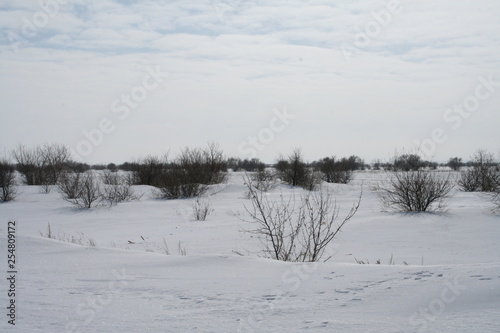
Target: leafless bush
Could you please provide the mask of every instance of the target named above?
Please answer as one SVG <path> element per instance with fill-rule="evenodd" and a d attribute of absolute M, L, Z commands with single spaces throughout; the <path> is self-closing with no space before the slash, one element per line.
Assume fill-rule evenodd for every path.
<path fill-rule="evenodd" d="M 186 148 L 174 162 L 168 164 L 157 184 L 158 189 L 155 194 L 160 198 L 173 199 L 199 196 L 206 192 L 209 185 L 219 184 L 227 181 L 226 164 L 223 154 L 217 145 L 210 143 L 207 149 L 192 149 Z"/>
<path fill-rule="evenodd" d="M 327 158 L 329 157 L 323 159 L 316 163 L 316 169 L 321 172 L 323 180 L 329 183 L 338 183 L 347 184 L 352 180 L 354 171 L 351 168 L 351 164 L 348 159 L 344 158 L 338 161 L 335 157 Z"/>
<path fill-rule="evenodd" d="M 273 190 L 277 187 L 277 179 L 276 175 L 273 171 L 264 169 L 264 170 L 254 173 L 251 177 L 253 186 L 257 189 L 261 191 L 265 192 Z"/>
<path fill-rule="evenodd" d="M 281 157 L 279 159 L 275 166 L 278 176 L 283 182 L 292 186 L 299 186 L 309 190 L 314 190 L 321 181 L 317 176 L 313 169 L 308 166 L 303 160 L 302 154 L 301 150 L 296 148 L 287 158 Z"/>
<path fill-rule="evenodd" d="M 497 177 L 495 178 L 496 184 L 496 189 L 495 193 L 492 194 L 491 200 L 493 204 L 493 211 L 495 211 L 500 212 L 500 165 L 499 165 L 497 173 Z"/>
<path fill-rule="evenodd" d="M 105 186 L 102 195 L 104 200 L 108 201 L 111 206 L 115 205 L 121 202 L 124 202 L 136 200 L 140 200 L 141 196 L 135 195 L 131 185 L 125 182 L 121 182 L 113 185 L 109 185 Z"/>
<path fill-rule="evenodd" d="M 167 165 L 167 158 L 163 159 L 163 160 L 156 156 L 149 156 L 138 162 L 133 164 L 133 181 L 135 185 L 145 185 L 156 186 L 160 184 L 165 172 Z"/>
<path fill-rule="evenodd" d="M 246 159 L 242 160 L 241 158 L 236 158 L 232 157 L 234 158 L 229 158 L 227 161 L 227 167 L 231 169 L 236 172 L 241 170 L 249 172 L 259 171 L 263 171 L 266 168 L 266 164 L 260 161 L 259 159 L 255 158 L 249 159 L 251 160 Z"/>
<path fill-rule="evenodd" d="M 253 223 L 257 226 L 252 232 L 264 237 L 263 244 L 263 251 L 266 256 L 276 260 L 298 262 L 314 262 L 322 260 L 326 247 L 335 237 L 342 228 L 356 213 L 360 205 L 361 195 L 350 211 L 340 224 L 336 225 L 339 209 L 332 197 L 331 193 L 321 191 L 313 192 L 302 198 L 298 204 L 293 195 L 286 199 L 281 193 L 279 201 L 270 200 L 268 196 L 257 190 L 251 185 L 251 180 L 247 178 L 247 186 L 251 196 L 252 208 L 245 207 L 252 220 L 248 221 Z"/>
<path fill-rule="evenodd" d="M 210 201 L 207 199 L 196 198 L 196 199 L 193 204 L 193 214 L 196 221 L 205 221 L 207 216 L 214 210 L 210 208 Z"/>
<path fill-rule="evenodd" d="M 53 185 L 47 182 L 46 182 L 40 185 L 40 189 L 41 193 L 45 193 L 46 194 L 50 193 L 51 189 L 52 191 Z"/>
<path fill-rule="evenodd" d="M 175 163 L 178 167 L 184 171 L 185 180 L 184 183 L 193 183 L 209 185 L 225 183 L 227 180 L 227 164 L 222 151 L 216 143 L 209 143 L 206 149 L 197 148 L 193 149 L 187 148 L 181 152 Z"/>
<path fill-rule="evenodd" d="M 123 176 L 125 183 L 132 186 L 132 185 L 136 185 L 136 183 L 137 183 L 133 172 L 126 172 Z"/>
<path fill-rule="evenodd" d="M 64 172 L 60 177 L 58 184 L 57 183 L 58 190 L 63 196 L 65 200 L 71 199 L 75 199 L 79 196 L 80 188 L 81 181 L 80 180 L 82 173 Z"/>
<path fill-rule="evenodd" d="M 101 173 L 101 180 L 103 184 L 108 185 L 117 185 L 123 182 L 120 175 L 116 171 L 112 171 L 107 169 Z"/>
<path fill-rule="evenodd" d="M 91 208 L 99 204 L 103 198 L 103 191 L 94 171 L 88 171 L 84 173 L 66 173 L 60 182 L 58 187 L 62 195 L 63 199 L 80 208 Z"/>
<path fill-rule="evenodd" d="M 17 184 L 15 174 L 15 170 L 13 166 L 9 164 L 7 160 L 2 159 L 0 162 L 0 201 L 5 202 L 9 201 L 14 200 L 17 195 L 17 190 L 16 186 Z"/>
<path fill-rule="evenodd" d="M 500 191 L 498 191 L 492 196 L 493 210 L 496 211 L 500 211 Z"/>
<path fill-rule="evenodd" d="M 104 170 L 101 176 L 102 182 L 105 184 L 103 188 L 103 199 L 109 202 L 110 206 L 112 206 L 125 201 L 139 200 L 141 197 L 136 196 L 132 188 L 132 184 L 133 184 L 130 180 L 130 173 L 122 175 L 116 172 L 108 170 Z"/>
<path fill-rule="evenodd" d="M 186 198 L 199 196 L 204 194 L 208 188 L 208 185 L 190 182 L 189 177 L 184 169 L 177 165 L 171 165 L 164 173 L 157 186 L 157 189 L 154 194 L 159 198 L 171 199 Z"/>
<path fill-rule="evenodd" d="M 415 171 L 394 171 L 388 172 L 388 178 L 384 185 L 380 185 L 376 188 L 379 190 L 379 198 L 385 210 L 409 212 L 439 211 L 445 209 L 445 200 L 450 197 L 450 194 L 454 187 L 451 173 L 442 173 L 422 169 Z"/>
<path fill-rule="evenodd" d="M 320 186 L 322 182 L 322 175 L 320 172 L 310 168 L 307 174 L 301 187 L 309 191 L 313 191 L 317 190 Z"/>
<path fill-rule="evenodd" d="M 485 150 L 478 150 L 472 157 L 471 165 L 466 170 L 461 172 L 461 176 L 458 182 L 463 191 L 470 192 L 493 192 L 497 191 L 498 185 L 500 182 L 500 175 L 498 170 L 498 166 L 496 163 L 493 155 Z"/>
<path fill-rule="evenodd" d="M 25 184 L 30 185 L 42 185 L 44 190 L 50 190 L 49 185 L 55 185 L 57 182 L 60 175 L 63 171 L 70 161 L 71 156 L 69 148 L 63 145 L 55 144 L 45 144 L 30 148 L 20 144 L 16 149 L 12 151 L 12 154 L 17 163 L 17 169 L 23 176 Z"/>

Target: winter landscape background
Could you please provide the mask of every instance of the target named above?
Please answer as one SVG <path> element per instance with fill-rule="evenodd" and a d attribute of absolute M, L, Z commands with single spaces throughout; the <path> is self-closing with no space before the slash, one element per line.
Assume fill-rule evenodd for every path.
<path fill-rule="evenodd" d="M 500 229 L 499 225 L 500 59 L 500 2 L 492 0 L 429 1 L 224 0 L 192 1 L 80 0 L 0 1 L 0 300 L 2 332 L 496 332 L 500 324 Z M 332 226 L 338 227 L 361 196 L 359 208 L 323 250 L 321 260 L 314 262 L 287 262 L 273 258 L 266 234 L 249 232 L 259 226 L 251 213 L 258 197 L 272 212 L 294 210 L 287 222 L 322 211 L 312 202 L 320 192 L 333 201 L 327 214 L 339 213 Z M 406 181 L 409 199 L 422 198 L 437 189 L 443 191 L 425 213 L 396 204 L 391 192 Z M 220 150 L 223 162 L 192 169 L 191 157 L 203 159 L 207 142 Z M 91 186 L 99 195 L 90 199 L 75 187 Z M 148 179 L 148 166 L 162 176 Z M 249 194 L 249 180 L 260 188 Z M 241 169 L 233 168 L 236 161 L 246 161 Z M 324 228 L 329 222 L 321 220 L 316 226 Z M 301 152 L 294 165 L 293 152 Z"/>

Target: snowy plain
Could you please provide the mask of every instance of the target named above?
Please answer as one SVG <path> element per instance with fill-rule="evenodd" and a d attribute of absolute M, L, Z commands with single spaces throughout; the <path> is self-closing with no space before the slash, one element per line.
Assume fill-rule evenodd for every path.
<path fill-rule="evenodd" d="M 315 263 L 286 263 L 259 257 L 260 243 L 258 237 L 245 231 L 253 227 L 240 219 L 251 202 L 245 196 L 242 173 L 231 173 L 227 186 L 214 188 L 208 199 L 213 210 L 206 221 L 195 221 L 192 212 L 193 199 L 167 201 L 154 199 L 148 186 L 134 186 L 135 194 L 144 194 L 140 200 L 87 210 L 75 208 L 63 200 L 56 190 L 44 195 L 37 186 L 20 186 L 20 195 L 12 202 L 0 204 L 0 263 L 2 319 L 0 325 L 1 332 L 247 332 L 500 332 L 500 217 L 491 212 L 487 202 L 477 194 L 456 191 L 448 203 L 448 211 L 443 213 L 404 214 L 383 212 L 371 186 L 386 179 L 383 172 L 356 172 L 354 181 L 347 185 L 326 184 L 335 194 L 341 217 L 347 214 L 363 187 L 363 197 L 359 211 L 327 249 L 328 262 Z M 16 326 L 7 324 L 7 221 L 16 221 L 17 261 Z M 302 190 L 280 185 L 269 196 L 300 194 Z M 97 246 L 82 246 L 65 241 L 73 238 L 94 241 Z M 46 238 L 48 224 L 58 240 Z"/>

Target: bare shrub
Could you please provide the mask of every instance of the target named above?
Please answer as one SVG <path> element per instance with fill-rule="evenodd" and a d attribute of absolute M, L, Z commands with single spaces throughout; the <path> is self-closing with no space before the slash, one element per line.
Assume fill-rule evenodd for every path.
<path fill-rule="evenodd" d="M 319 172 L 311 168 L 309 168 L 306 178 L 305 177 L 304 182 L 301 187 L 309 191 L 316 191 L 320 186 L 322 182 L 322 174 Z"/>
<path fill-rule="evenodd" d="M 255 188 L 261 191 L 265 192 L 273 190 L 277 187 L 277 182 L 276 175 L 273 171 L 264 169 L 264 170 L 259 171 L 251 175 L 252 183 Z"/>
<path fill-rule="evenodd" d="M 323 159 L 316 163 L 316 169 L 322 174 L 321 176 L 323 180 L 329 183 L 338 183 L 347 184 L 352 180 L 354 171 L 351 169 L 350 164 L 347 159 L 338 160 L 334 157 L 328 157 Z"/>
<path fill-rule="evenodd" d="M 462 158 L 456 157 L 452 157 L 451 159 L 450 157 L 446 165 L 446 166 L 450 167 L 452 170 L 456 171 L 460 170 L 460 168 L 465 164 L 462 162 Z"/>
<path fill-rule="evenodd" d="M 105 186 L 102 195 L 103 199 L 109 202 L 110 206 L 116 205 L 121 202 L 125 202 L 129 201 L 140 200 L 141 196 L 135 195 L 131 185 L 125 182 L 121 182 L 119 183 Z"/>
<path fill-rule="evenodd" d="M 445 209 L 445 200 L 450 197 L 450 194 L 454 187 L 451 173 L 442 173 L 422 169 L 415 171 L 396 171 L 388 172 L 388 178 L 384 185 L 380 185 L 376 188 L 379 190 L 379 198 L 385 210 L 409 212 L 440 211 Z"/>
<path fill-rule="evenodd" d="M 350 211 L 340 224 L 336 225 L 339 209 L 332 197 L 331 193 L 322 191 L 312 192 L 305 196 L 297 203 L 293 195 L 286 199 L 281 193 L 279 201 L 271 200 L 268 196 L 257 190 L 251 185 L 251 180 L 247 179 L 247 186 L 251 196 L 252 208 L 245 207 L 251 220 L 257 227 L 251 232 L 264 237 L 262 245 L 264 254 L 270 258 L 283 261 L 302 262 L 314 262 L 322 260 L 326 248 L 349 220 L 354 216 L 360 206 L 361 195 Z"/>
<path fill-rule="evenodd" d="M 495 161 L 494 155 L 484 150 L 477 150 L 475 154 L 472 156 L 472 160 L 469 167 L 464 171 L 462 171 L 458 183 L 462 190 L 466 192 L 496 192 L 500 179 L 500 175 L 498 171 L 498 166 Z"/>
<path fill-rule="evenodd" d="M 15 174 L 15 170 L 14 166 L 10 165 L 7 160 L 3 159 L 0 162 L 0 201 L 5 202 L 9 201 L 14 200 L 18 192 L 16 186 L 17 184 Z"/>
<path fill-rule="evenodd" d="M 91 208 L 99 204 L 103 198 L 103 193 L 100 182 L 98 180 L 93 171 L 88 171 L 84 173 L 67 173 L 60 182 L 58 187 L 62 195 L 63 199 L 80 208 Z"/>
<path fill-rule="evenodd" d="M 227 181 L 226 162 L 222 152 L 216 144 L 210 143 L 206 149 L 197 148 L 193 149 L 186 148 L 174 162 L 169 163 L 163 172 L 161 177 L 156 185 L 158 188 L 156 195 L 161 198 L 172 199 L 192 197 L 200 196 L 207 191 L 209 185 L 219 184 Z"/>
<path fill-rule="evenodd" d="M 292 186 L 299 186 L 309 190 L 314 190 L 320 182 L 320 180 L 311 168 L 304 162 L 301 150 L 297 148 L 286 158 L 282 157 L 281 156 L 275 166 L 278 177 L 285 183 Z"/>
<path fill-rule="evenodd" d="M 104 200 L 108 201 L 111 206 L 115 205 L 121 202 L 139 200 L 143 196 L 136 196 L 132 188 L 133 183 L 130 179 L 130 173 L 120 174 L 116 171 L 104 170 L 101 175 L 101 179 L 104 184 L 103 189 L 102 195 Z"/>
<path fill-rule="evenodd" d="M 80 180 L 82 173 L 65 172 L 61 176 L 59 181 L 57 185 L 59 191 L 63 196 L 65 200 L 78 198 L 80 190 Z"/>
<path fill-rule="evenodd" d="M 60 175 L 67 166 L 70 161 L 71 156 L 69 148 L 63 145 L 57 144 L 46 144 L 40 145 L 33 148 L 29 148 L 23 145 L 19 145 L 16 149 L 11 152 L 17 163 L 17 170 L 22 174 L 25 185 L 42 185 L 44 190 L 51 191 L 49 185 L 56 185 Z"/>
<path fill-rule="evenodd" d="M 41 185 L 40 174 L 41 172 L 39 167 L 41 162 L 40 163 L 39 157 L 35 149 L 30 149 L 23 145 L 19 145 L 16 150 L 12 150 L 12 154 L 17 163 L 17 169 L 21 174 L 23 176 L 23 180 L 26 185 Z"/>
<path fill-rule="evenodd" d="M 53 187 L 53 185 L 47 182 L 46 182 L 40 185 L 40 192 L 42 193 L 49 194 Z"/>
<path fill-rule="evenodd" d="M 196 199 L 193 204 L 193 214 L 196 221 L 205 221 L 208 215 L 214 210 L 210 208 L 210 201 L 207 199 L 196 198 Z"/>
<path fill-rule="evenodd" d="M 425 162 L 421 160 L 420 156 L 416 154 L 402 154 L 395 157 L 394 160 L 393 164 L 394 170 L 403 171 L 416 171 L 424 167 L 425 166 Z"/>
<path fill-rule="evenodd" d="M 500 191 L 498 191 L 492 196 L 493 210 L 496 211 L 500 211 Z M 500 185 L 499 186 L 500 188 Z"/>
<path fill-rule="evenodd" d="M 122 177 L 126 184 L 131 185 L 136 185 L 136 180 L 133 172 L 125 172 Z"/>
<path fill-rule="evenodd" d="M 191 149 L 187 148 L 181 152 L 175 163 L 179 167 L 184 171 L 185 179 L 184 183 L 195 183 L 209 185 L 225 183 L 227 180 L 227 164 L 222 151 L 216 143 L 209 143 L 207 148 L 203 149 L 199 148 Z"/>
<path fill-rule="evenodd" d="M 145 185 L 156 186 L 160 184 L 165 172 L 167 164 L 166 158 L 163 160 L 156 156 L 151 156 L 151 155 L 136 163 L 134 163 L 132 167 L 133 173 L 133 181 L 135 185 Z"/>
<path fill-rule="evenodd" d="M 169 199 L 187 198 L 199 196 L 204 194 L 208 188 L 208 185 L 190 182 L 190 177 L 184 169 L 178 165 L 171 165 L 163 174 L 163 176 L 157 185 L 158 189 L 155 191 L 155 195 L 160 198 Z"/>
<path fill-rule="evenodd" d="M 101 174 L 101 180 L 103 184 L 108 185 L 117 185 L 123 182 L 120 175 L 115 171 L 113 171 L 106 169 Z"/>
<path fill-rule="evenodd" d="M 257 158 L 253 158 L 249 160 L 247 159 L 242 160 L 242 159 L 232 157 L 234 158 L 229 158 L 227 162 L 227 167 L 231 169 L 236 172 L 242 170 L 249 172 L 253 172 L 262 171 L 266 168 L 266 164 L 262 162 Z"/>

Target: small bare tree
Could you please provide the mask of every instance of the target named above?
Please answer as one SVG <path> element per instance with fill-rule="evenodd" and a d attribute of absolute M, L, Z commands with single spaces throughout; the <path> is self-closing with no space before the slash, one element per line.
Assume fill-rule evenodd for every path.
<path fill-rule="evenodd" d="M 43 190 L 48 193 L 50 190 L 50 185 L 56 185 L 60 175 L 68 164 L 71 158 L 69 148 L 63 145 L 57 144 L 45 144 L 30 148 L 20 145 L 11 152 L 16 161 L 18 170 L 23 177 L 26 185 L 39 185 L 43 186 Z"/>
<path fill-rule="evenodd" d="M 108 169 L 104 170 L 103 170 L 100 177 L 103 184 L 110 185 L 117 185 L 122 182 L 121 176 L 116 171 L 112 171 Z"/>
<path fill-rule="evenodd" d="M 108 185 L 104 187 L 102 196 L 104 200 L 108 201 L 111 207 L 118 204 L 118 203 L 136 200 L 140 200 L 141 196 L 136 196 L 130 184 L 124 182 L 122 183 L 112 185 Z"/>
<path fill-rule="evenodd" d="M 387 181 L 377 187 L 379 191 L 379 198 L 382 204 L 383 208 L 387 210 L 409 212 L 421 212 L 435 210 L 437 211 L 445 209 L 445 200 L 450 197 L 450 194 L 454 187 L 454 183 L 452 178 L 451 173 L 443 173 L 420 169 L 415 171 L 394 171 L 388 172 Z"/>
<path fill-rule="evenodd" d="M 195 197 L 202 195 L 207 191 L 208 185 L 190 181 L 190 177 L 186 175 L 186 171 L 180 166 L 172 163 L 164 173 L 157 186 L 158 188 L 154 193 L 158 198 L 173 199 Z"/>
<path fill-rule="evenodd" d="M 133 181 L 135 185 L 147 185 L 156 186 L 160 183 L 165 171 L 167 163 L 167 155 L 162 159 L 156 156 L 150 155 L 136 163 L 134 163 L 132 167 L 133 173 Z"/>
<path fill-rule="evenodd" d="M 278 201 L 271 200 L 268 196 L 257 190 L 251 183 L 251 179 L 247 178 L 246 182 L 252 203 L 252 208 L 245 207 L 250 217 L 250 222 L 255 224 L 256 228 L 249 231 L 264 237 L 262 246 L 264 254 L 275 260 L 298 262 L 314 262 L 322 260 L 327 246 L 335 237 L 346 223 L 354 216 L 358 209 L 361 201 L 361 195 L 341 223 L 335 224 L 339 213 L 339 209 L 332 197 L 331 193 L 321 191 L 309 193 L 297 203 L 295 195 L 285 198 L 282 193 Z"/>
<path fill-rule="evenodd" d="M 79 196 L 81 180 L 80 180 L 82 173 L 77 172 L 77 173 L 68 172 L 64 172 L 61 176 L 57 185 L 58 191 L 62 194 L 64 199 L 68 202 L 68 199 L 75 199 Z"/>
<path fill-rule="evenodd" d="M 58 187 L 62 195 L 63 199 L 80 208 L 92 208 L 99 204 L 103 198 L 103 193 L 100 182 L 98 180 L 93 171 L 88 171 L 84 173 L 68 173 L 62 179 Z"/>
<path fill-rule="evenodd" d="M 347 184 L 352 180 L 354 172 L 350 166 L 349 160 L 345 158 L 339 160 L 334 157 L 328 157 L 324 158 L 316 163 L 316 169 L 321 172 L 323 180 L 329 183 L 338 183 Z"/>
<path fill-rule="evenodd" d="M 463 191 L 470 192 L 495 192 L 497 189 L 497 185 L 500 181 L 500 175 L 498 171 L 498 166 L 492 153 L 479 149 L 472 157 L 471 165 L 466 170 L 461 172 L 461 176 L 458 182 Z"/>
<path fill-rule="evenodd" d="M 273 190 L 277 187 L 277 182 L 276 175 L 274 172 L 267 169 L 266 169 L 259 171 L 251 175 L 252 183 L 255 187 L 257 189 L 261 191 L 265 192 Z"/>
<path fill-rule="evenodd" d="M 275 165 L 277 176 L 285 183 L 292 186 L 299 186 L 307 190 L 313 191 L 321 184 L 321 176 L 304 162 L 301 150 L 299 148 L 295 148 L 292 153 L 286 158 L 282 156 L 280 157 Z"/>
<path fill-rule="evenodd" d="M 218 145 L 210 143 L 206 149 L 197 148 L 193 149 L 185 148 L 175 160 L 167 165 L 156 185 L 158 189 L 155 194 L 160 198 L 171 199 L 183 198 L 200 196 L 208 190 L 208 186 L 227 182 L 226 161 L 223 154 Z"/>
<path fill-rule="evenodd" d="M 15 169 L 12 165 L 11 166 L 5 158 L 0 161 L 0 201 L 5 202 L 9 201 L 14 200 L 17 195 L 17 190 L 16 186 L 17 184 L 15 174 Z"/>
<path fill-rule="evenodd" d="M 109 202 L 110 206 L 112 206 L 125 201 L 140 200 L 142 196 L 136 196 L 132 188 L 132 184 L 129 179 L 129 173 L 123 175 L 109 170 L 104 170 L 101 176 L 102 182 L 104 183 L 102 197 L 103 195 L 103 199 Z"/>

